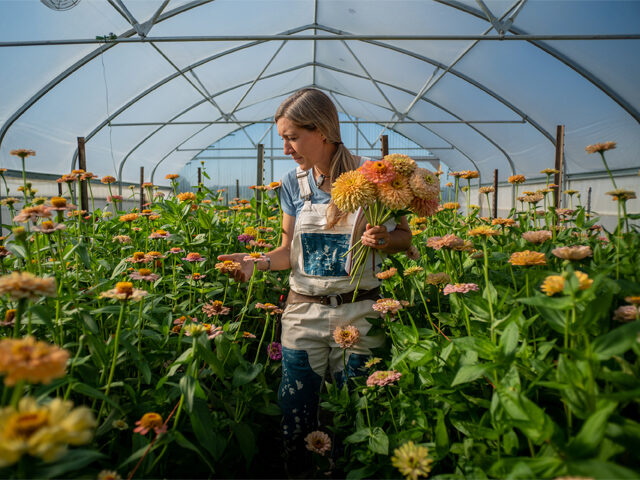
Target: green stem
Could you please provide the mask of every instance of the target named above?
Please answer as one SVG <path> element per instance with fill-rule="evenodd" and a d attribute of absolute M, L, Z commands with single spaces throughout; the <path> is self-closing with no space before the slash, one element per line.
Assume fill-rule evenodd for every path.
<path fill-rule="evenodd" d="M 111 365 L 106 387 L 105 393 L 105 397 L 108 397 L 110 390 L 114 374 L 117 361 L 120 334 L 122 322 L 124 315 L 125 309 L 127 304 L 126 301 L 121 301 L 121 306 L 117 323 L 115 336 L 114 341 L 113 353 Z M 105 401 L 103 401 L 100 408 L 98 416 L 97 423 L 99 424 L 105 405 Z"/>

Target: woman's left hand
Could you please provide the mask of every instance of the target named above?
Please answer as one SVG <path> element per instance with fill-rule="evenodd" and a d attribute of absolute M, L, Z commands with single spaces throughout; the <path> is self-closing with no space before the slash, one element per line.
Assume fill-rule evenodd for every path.
<path fill-rule="evenodd" d="M 390 235 L 387 229 L 384 225 L 374 226 L 367 224 L 365 230 L 362 235 L 361 240 L 362 244 L 369 247 L 376 249 L 386 249 L 389 245 L 390 239 Z"/>

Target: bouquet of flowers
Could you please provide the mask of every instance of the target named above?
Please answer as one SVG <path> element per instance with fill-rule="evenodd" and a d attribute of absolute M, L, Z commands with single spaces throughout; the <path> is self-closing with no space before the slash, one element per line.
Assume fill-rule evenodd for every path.
<path fill-rule="evenodd" d="M 418 167 L 415 161 L 406 155 L 392 154 L 385 156 L 382 160 L 368 161 L 356 170 L 343 173 L 335 182 L 331 192 L 334 203 L 341 211 L 351 213 L 361 209 L 371 226 L 382 225 L 390 219 L 399 217 L 411 212 L 423 217 L 431 216 L 436 212 L 439 204 L 439 178 L 431 171 Z M 354 299 L 357 292 L 358 286 L 364 270 L 364 263 L 371 248 L 363 245 L 359 239 L 347 253 L 351 253 L 353 261 L 349 273 L 352 282 L 358 279 L 354 293 Z"/>

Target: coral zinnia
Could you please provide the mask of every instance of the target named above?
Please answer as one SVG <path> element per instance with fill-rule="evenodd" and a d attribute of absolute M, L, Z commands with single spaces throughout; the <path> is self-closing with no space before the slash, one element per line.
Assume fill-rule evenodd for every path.
<path fill-rule="evenodd" d="M 397 174 L 396 176 L 392 181 L 377 185 L 378 198 L 380 199 L 381 203 L 391 210 L 399 210 L 407 208 L 413 199 L 413 194 L 410 188 L 406 177 Z"/>
<path fill-rule="evenodd" d="M 225 260 L 227 261 L 220 262 L 215 264 L 215 268 L 221 272 L 221 273 L 226 274 L 232 273 L 240 269 L 242 265 L 238 262 L 235 262 L 231 260 Z"/>
<path fill-rule="evenodd" d="M 349 348 L 358 343 L 360 337 L 360 333 L 357 327 L 352 325 L 348 325 L 344 327 L 338 327 L 334 330 L 333 335 L 334 340 L 340 348 L 345 349 Z"/>
<path fill-rule="evenodd" d="M 16 150 L 11 150 L 9 153 L 12 155 L 20 157 L 21 159 L 25 159 L 27 157 L 36 155 L 36 153 L 34 150 L 26 149 L 14 149 Z"/>
<path fill-rule="evenodd" d="M 535 244 L 539 244 L 544 242 L 552 238 L 552 232 L 548 230 L 539 230 L 537 231 L 530 231 L 522 233 L 522 238 L 530 242 Z"/>
<path fill-rule="evenodd" d="M 585 258 L 594 255 L 590 246 L 581 245 L 583 246 L 568 246 L 555 248 L 551 253 L 557 257 L 566 260 L 581 260 Z"/>
<path fill-rule="evenodd" d="M 389 371 L 377 371 L 371 374 L 368 378 L 366 382 L 368 387 L 379 386 L 383 386 L 390 385 L 398 381 L 402 375 L 401 373 L 395 370 L 391 370 Z"/>
<path fill-rule="evenodd" d="M 371 204 L 375 201 L 375 187 L 363 174 L 358 171 L 348 171 L 339 176 L 333 185 L 331 193 L 335 205 L 343 212 L 354 212 L 360 207 L 364 207 Z"/>
<path fill-rule="evenodd" d="M 540 265 L 546 265 L 547 263 L 545 254 L 543 253 L 532 251 L 527 250 L 519 252 L 515 252 L 510 256 L 509 262 L 513 265 L 523 266 Z"/>
<path fill-rule="evenodd" d="M 195 201 L 196 197 L 195 193 L 191 192 L 184 192 L 179 194 L 178 193 L 178 198 L 181 202 L 190 201 Z"/>
<path fill-rule="evenodd" d="M 222 301 L 218 300 L 210 301 L 202 306 L 203 313 L 205 313 L 209 318 L 213 316 L 221 315 L 225 315 L 230 312 L 230 308 L 224 306 Z"/>
<path fill-rule="evenodd" d="M 454 284 L 449 284 L 444 287 L 443 292 L 444 295 L 448 295 L 452 293 L 460 293 L 465 294 L 471 291 L 478 291 L 479 289 L 478 285 L 473 283 L 458 283 Z"/>
<path fill-rule="evenodd" d="M 429 199 L 425 199 L 415 196 L 408 207 L 416 214 L 422 217 L 428 217 L 434 214 L 438 211 L 439 202 L 437 198 Z"/>
<path fill-rule="evenodd" d="M 411 480 L 416 480 L 420 477 L 427 477 L 431 470 L 432 459 L 428 458 L 429 452 L 427 448 L 415 444 L 410 441 L 395 449 L 391 458 L 391 462 L 406 479 Z"/>
<path fill-rule="evenodd" d="M 132 282 L 117 282 L 115 288 L 101 293 L 99 298 L 112 298 L 122 300 L 138 301 L 148 294 L 148 292 L 144 290 L 134 288 Z"/>
<path fill-rule="evenodd" d="M 28 222 L 30 219 L 34 224 L 38 218 L 48 218 L 52 216 L 50 210 L 47 206 L 41 205 L 36 205 L 38 206 L 26 207 L 21 210 L 19 214 L 14 217 L 14 222 Z"/>
<path fill-rule="evenodd" d="M 439 179 L 429 170 L 422 168 L 417 168 L 409 179 L 410 186 L 415 196 L 420 198 L 427 199 L 437 198 L 439 191 Z"/>
<path fill-rule="evenodd" d="M 321 431 L 317 430 L 310 433 L 304 438 L 306 445 L 307 450 L 323 455 L 331 450 L 331 440 L 329 436 L 325 433 Z"/>
<path fill-rule="evenodd" d="M 525 176 L 520 174 L 516 175 L 510 176 L 508 178 L 508 182 L 512 184 L 517 184 L 524 183 L 526 180 Z"/>
<path fill-rule="evenodd" d="M 598 143 L 585 147 L 585 151 L 589 154 L 597 153 L 601 153 L 605 151 L 616 148 L 616 142 L 610 141 Z"/>
<path fill-rule="evenodd" d="M 501 233 L 497 230 L 493 229 L 488 226 L 484 225 L 477 227 L 468 231 L 468 235 L 471 236 L 481 236 L 488 237 L 498 235 Z"/>
<path fill-rule="evenodd" d="M 387 270 L 383 271 L 382 271 L 376 274 L 376 277 L 379 279 L 384 280 L 388 279 L 392 277 L 397 273 L 397 269 L 394 267 L 392 267 Z"/>
<path fill-rule="evenodd" d="M 416 170 L 417 166 L 416 162 L 408 156 L 401 154 L 391 154 L 386 156 L 382 159 L 390 162 L 396 172 L 401 175 L 409 176 Z"/>
<path fill-rule="evenodd" d="M 17 272 L 15 271 L 10 274 L 0 277 L 0 295 L 7 293 L 12 300 L 19 300 L 25 298 L 35 301 L 39 299 L 43 296 L 52 297 L 56 297 L 56 282 L 55 278 L 47 278 L 37 277 L 28 272 Z"/>
<path fill-rule="evenodd" d="M 39 406 L 33 397 L 23 397 L 18 404 L 18 408 L 7 407 L 0 410 L 0 467 L 4 467 L 14 464 L 26 453 L 34 457 L 38 457 L 47 462 L 52 462 L 63 456 L 67 451 L 67 446 L 86 444 L 92 439 L 96 421 L 90 409 L 86 407 L 73 408 L 73 403 L 56 398 L 47 405 Z"/>
<path fill-rule="evenodd" d="M 4 384 L 11 387 L 21 380 L 25 380 L 31 383 L 49 383 L 54 379 L 64 376 L 67 362 L 70 356 L 68 351 L 38 340 L 30 336 L 20 339 L 0 339 L 0 374 L 5 374 Z"/>
<path fill-rule="evenodd" d="M 110 184 L 116 182 L 116 178 L 112 176 L 105 176 L 101 178 L 101 183 L 106 184 Z"/>
<path fill-rule="evenodd" d="M 396 172 L 390 162 L 385 160 L 379 160 L 377 161 L 367 161 L 357 170 L 369 181 L 376 184 L 381 184 L 390 182 L 395 178 Z"/>
<path fill-rule="evenodd" d="M 156 433 L 156 434 L 160 434 L 166 431 L 166 425 L 163 424 L 163 420 L 162 416 L 157 413 L 153 412 L 145 413 L 140 420 L 136 421 L 136 425 L 138 425 L 134 430 L 135 433 L 139 433 L 142 435 L 146 435 L 149 431 L 153 429 Z"/>
<path fill-rule="evenodd" d="M 410 304 L 406 301 L 400 301 L 390 298 L 384 298 L 382 299 L 378 299 L 375 304 L 372 305 L 372 308 L 377 311 L 382 315 L 389 313 L 392 317 L 399 311 Z"/>

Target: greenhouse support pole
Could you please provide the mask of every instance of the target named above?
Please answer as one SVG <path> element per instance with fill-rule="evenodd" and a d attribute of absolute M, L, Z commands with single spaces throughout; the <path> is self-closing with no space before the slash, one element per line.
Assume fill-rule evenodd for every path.
<path fill-rule="evenodd" d="M 493 218 L 497 218 L 498 216 L 498 169 L 494 169 L 494 185 L 493 183 L 494 188 L 493 209 Z"/>
<path fill-rule="evenodd" d="M 560 198 L 562 190 L 563 170 L 564 137 L 564 133 L 565 125 L 557 125 L 556 143 L 555 170 L 558 172 L 554 174 L 554 184 L 557 185 L 555 197 L 555 209 L 559 208 L 560 204 Z"/>
<path fill-rule="evenodd" d="M 57 184 L 58 190 L 58 196 L 61 197 L 62 197 L 62 184 L 60 183 Z"/>
<path fill-rule="evenodd" d="M 589 187 L 588 189 L 587 202 L 587 214 L 589 215 L 591 212 L 591 201 L 592 187 Z"/>
<path fill-rule="evenodd" d="M 236 179 L 236 198 L 239 198 L 240 193 L 239 186 L 239 179 Z"/>
<path fill-rule="evenodd" d="M 264 167 L 264 144 L 257 144 L 257 179 L 256 186 L 260 187 L 263 185 Z M 262 201 L 263 197 L 263 192 L 257 188 L 256 191 L 256 202 L 260 202 Z M 256 213 L 258 220 L 260 217 L 260 209 L 258 208 L 256 203 Z"/>
<path fill-rule="evenodd" d="M 381 135 L 380 140 L 381 138 L 381 149 L 382 157 L 383 157 L 389 154 L 388 139 L 388 135 Z"/>
<path fill-rule="evenodd" d="M 201 167 L 198 167 L 197 172 L 198 189 L 198 193 L 201 193 L 202 189 L 201 190 L 202 180 L 202 171 Z"/>
<path fill-rule="evenodd" d="M 142 165 L 140 168 L 140 212 L 142 212 L 144 203 L 144 190 L 143 186 L 144 180 L 144 168 Z"/>
<path fill-rule="evenodd" d="M 79 168 L 85 172 L 87 172 L 86 162 L 85 143 L 85 137 L 77 137 L 78 151 L 78 164 Z M 88 212 L 89 208 L 87 182 L 88 180 L 79 180 L 80 188 L 80 209 Z"/>

